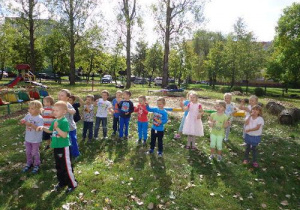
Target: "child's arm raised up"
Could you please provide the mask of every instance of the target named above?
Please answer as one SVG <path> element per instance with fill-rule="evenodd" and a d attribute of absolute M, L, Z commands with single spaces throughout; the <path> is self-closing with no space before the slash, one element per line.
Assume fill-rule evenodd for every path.
<path fill-rule="evenodd" d="M 75 94 L 75 98 L 78 99 L 78 100 L 80 104 L 80 106 L 83 106 L 85 102 L 80 98 L 82 97 L 80 97 L 76 95 Z"/>

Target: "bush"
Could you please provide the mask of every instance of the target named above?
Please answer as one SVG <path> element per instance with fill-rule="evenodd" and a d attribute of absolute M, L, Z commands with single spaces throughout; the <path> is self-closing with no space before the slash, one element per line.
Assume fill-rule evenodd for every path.
<path fill-rule="evenodd" d="M 255 88 L 254 91 L 255 95 L 259 97 L 260 96 L 266 95 L 265 94 L 265 92 L 263 88 L 259 87 Z"/>
<path fill-rule="evenodd" d="M 230 87 L 221 86 L 223 87 L 220 88 L 220 92 L 224 93 L 229 92 L 230 92 Z"/>
<path fill-rule="evenodd" d="M 232 93 L 234 91 L 241 91 L 239 92 L 243 93 L 243 91 L 242 87 L 238 86 L 234 86 L 232 89 Z"/>

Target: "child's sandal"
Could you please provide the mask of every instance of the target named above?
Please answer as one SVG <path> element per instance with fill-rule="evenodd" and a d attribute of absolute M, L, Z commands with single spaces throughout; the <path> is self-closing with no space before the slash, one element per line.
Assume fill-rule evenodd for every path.
<path fill-rule="evenodd" d="M 32 171 L 33 175 L 34 174 L 38 173 L 39 169 L 39 166 L 35 166 Z"/>
<path fill-rule="evenodd" d="M 258 168 L 259 166 L 260 165 L 256 162 L 253 162 L 253 166 L 254 168 Z"/>
<path fill-rule="evenodd" d="M 194 151 L 198 148 L 195 147 L 192 147 L 191 150 Z"/>
<path fill-rule="evenodd" d="M 22 172 L 26 172 L 32 167 L 27 165 L 26 165 L 22 170 Z"/>
<path fill-rule="evenodd" d="M 187 146 L 184 148 L 189 149 L 190 149 L 190 146 Z"/>
<path fill-rule="evenodd" d="M 244 160 L 243 163 L 245 165 L 249 163 L 249 161 L 248 160 Z"/>

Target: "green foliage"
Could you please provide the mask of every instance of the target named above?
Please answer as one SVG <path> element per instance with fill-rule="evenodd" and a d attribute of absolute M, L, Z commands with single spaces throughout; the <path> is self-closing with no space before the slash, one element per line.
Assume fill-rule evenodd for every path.
<path fill-rule="evenodd" d="M 221 91 L 219 92 L 225 93 L 230 92 L 231 89 L 229 88 L 231 87 L 223 86 L 219 89 Z"/>
<path fill-rule="evenodd" d="M 241 91 L 239 92 L 243 93 L 243 88 L 240 86 L 236 86 L 232 87 L 231 91 Z"/>
<path fill-rule="evenodd" d="M 258 87 L 254 89 L 254 94 L 259 97 L 265 95 L 265 92 L 263 88 L 259 87 Z"/>

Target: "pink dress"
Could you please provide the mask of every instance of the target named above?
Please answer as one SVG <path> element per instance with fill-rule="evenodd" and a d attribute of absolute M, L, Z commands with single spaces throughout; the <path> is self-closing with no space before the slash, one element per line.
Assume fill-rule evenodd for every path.
<path fill-rule="evenodd" d="M 200 103 L 194 103 L 190 102 L 188 105 L 189 111 L 184 123 L 183 130 L 183 134 L 187 135 L 200 136 L 204 136 L 202 120 L 201 119 L 197 119 L 197 117 L 199 113 L 199 109 L 202 107 Z"/>

